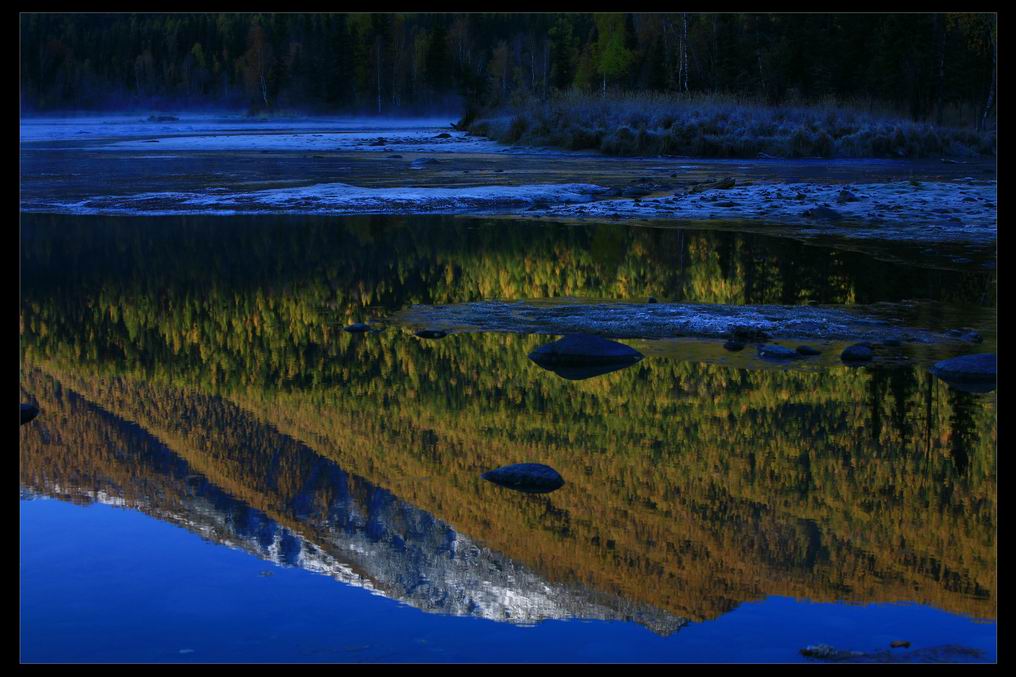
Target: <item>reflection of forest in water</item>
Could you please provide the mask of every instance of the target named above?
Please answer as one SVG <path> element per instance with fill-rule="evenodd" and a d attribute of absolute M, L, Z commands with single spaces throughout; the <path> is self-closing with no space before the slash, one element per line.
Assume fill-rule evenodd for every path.
<path fill-rule="evenodd" d="M 956 303 L 978 303 L 993 280 L 980 274 L 897 268 L 861 256 L 752 236 L 599 227 L 489 226 L 474 220 L 351 219 L 310 221 L 182 219 L 149 221 L 26 218 L 23 247 L 22 333 L 26 390 L 47 410 L 36 367 L 114 415 L 139 423 L 226 492 L 299 532 L 309 522 L 292 501 L 326 505 L 329 489 L 286 453 L 249 442 L 274 429 L 552 581 L 575 582 L 689 618 L 710 618 L 743 601 L 771 594 L 863 601 L 912 600 L 993 619 L 995 612 L 995 398 L 954 392 L 921 369 L 744 370 L 658 358 L 586 382 L 568 382 L 536 367 L 525 356 L 546 338 L 504 335 L 455 335 L 434 343 L 393 331 L 354 337 L 340 328 L 370 307 L 397 308 L 407 303 L 567 295 L 621 298 L 648 296 L 703 302 L 871 302 L 890 289 Z M 569 483 L 545 498 L 511 494 L 479 480 L 480 471 L 521 459 L 550 463 Z M 147 493 L 161 481 L 152 469 L 135 470 L 124 457 L 122 490 Z M 110 459 L 96 457 L 77 466 L 110 468 Z M 42 461 L 33 473 L 60 472 Z"/>

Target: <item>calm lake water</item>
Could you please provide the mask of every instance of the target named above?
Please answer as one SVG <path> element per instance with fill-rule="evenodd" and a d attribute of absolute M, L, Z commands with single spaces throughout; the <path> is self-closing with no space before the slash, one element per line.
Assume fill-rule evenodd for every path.
<path fill-rule="evenodd" d="M 42 414 L 21 429 L 21 649 L 23 661 L 806 661 L 799 649 L 822 643 L 877 659 L 991 661 L 996 660 L 997 395 L 955 391 L 927 372 L 932 360 L 966 352 L 995 352 L 996 284 L 992 252 L 931 264 L 918 246 L 805 242 L 727 227 L 706 229 L 558 223 L 504 218 L 263 216 L 118 217 L 22 215 L 21 400 L 38 402 Z M 534 364 L 526 355 L 555 336 L 491 332 L 422 339 L 398 324 L 396 312 L 417 304 L 554 298 L 643 302 L 650 296 L 676 303 L 866 306 L 907 325 L 939 330 L 971 326 L 985 336 L 979 347 L 904 345 L 869 368 L 844 367 L 832 342 L 814 363 L 779 366 L 721 348 L 723 340 L 625 341 L 648 356 L 634 366 L 583 380 L 567 380 Z M 561 472 L 566 486 L 546 496 L 515 493 L 479 479 L 483 471 L 517 462 L 544 462 Z M 364 320 L 380 331 L 352 335 L 341 328 Z"/>

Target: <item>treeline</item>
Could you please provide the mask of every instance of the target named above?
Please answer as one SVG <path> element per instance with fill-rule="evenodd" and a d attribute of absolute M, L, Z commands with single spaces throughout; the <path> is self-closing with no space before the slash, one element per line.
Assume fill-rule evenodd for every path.
<path fill-rule="evenodd" d="M 619 90 L 682 94 L 725 94 L 776 104 L 829 100 L 877 103 L 922 120 L 963 109 L 981 123 L 994 115 L 996 23 L 994 14 L 546 14 L 23 14 L 21 20 L 21 86 L 23 105 L 29 110 L 145 106 L 244 106 L 255 112 L 299 107 L 320 112 L 408 113 L 428 108 L 476 110 L 551 98 L 556 93 L 575 90 L 592 94 Z"/>
<path fill-rule="evenodd" d="M 629 229 L 616 224 L 578 226 L 545 223 L 533 228 L 478 226 L 479 221 L 434 216 L 421 229 L 414 220 L 391 217 L 358 217 L 340 222 L 310 218 L 243 218 L 228 226 L 211 217 L 154 218 L 128 221 L 26 214 L 22 226 L 21 270 L 24 293 L 21 306 L 22 345 L 59 353 L 76 362 L 113 361 L 145 371 L 173 362 L 182 382 L 224 386 L 236 378 L 246 383 L 295 386 L 337 382 L 344 368 L 334 352 L 351 338 L 341 327 L 418 303 L 439 304 L 494 299 L 577 297 L 625 300 L 654 296 L 672 302 L 741 304 L 866 303 L 900 300 L 896 290 L 955 306 L 990 307 L 995 303 L 995 274 L 990 271 L 969 273 L 891 266 L 859 254 L 833 250 L 816 257 L 807 245 L 755 235 L 654 229 Z"/>

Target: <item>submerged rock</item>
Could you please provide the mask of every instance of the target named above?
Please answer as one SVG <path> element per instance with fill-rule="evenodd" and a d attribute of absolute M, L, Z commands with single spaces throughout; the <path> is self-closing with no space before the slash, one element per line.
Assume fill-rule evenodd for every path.
<path fill-rule="evenodd" d="M 992 353 L 966 355 L 937 362 L 929 371 L 955 389 L 969 392 L 980 393 L 993 391 L 997 384 L 997 362 L 996 355 Z"/>
<path fill-rule="evenodd" d="M 416 337 L 428 339 L 439 339 L 447 336 L 447 332 L 440 330 L 421 329 L 415 332 Z"/>
<path fill-rule="evenodd" d="M 772 360 L 783 360 L 796 359 L 800 356 L 797 351 L 775 344 L 763 344 L 758 347 L 758 356 L 763 359 Z"/>
<path fill-rule="evenodd" d="M 647 303 L 653 304 L 658 302 L 656 298 L 651 296 L 650 296 L 647 301 Z"/>
<path fill-rule="evenodd" d="M 446 132 L 443 132 L 438 134 L 433 138 L 441 139 L 444 139 L 451 138 L 451 134 Z"/>
<path fill-rule="evenodd" d="M 535 463 L 524 463 L 505 466 L 484 473 L 480 476 L 486 480 L 503 487 L 514 490 L 529 493 L 548 493 L 558 489 L 566 483 L 561 475 L 554 469 L 546 465 Z"/>
<path fill-rule="evenodd" d="M 362 333 L 366 332 L 370 330 L 370 326 L 365 323 L 354 323 L 344 327 L 344 330 L 351 333 Z"/>
<path fill-rule="evenodd" d="M 807 356 L 815 356 L 821 354 L 821 351 L 807 345 L 801 345 L 796 348 L 796 352 L 800 355 Z"/>
<path fill-rule="evenodd" d="M 20 403 L 20 424 L 22 425 L 27 423 L 34 419 L 40 412 L 38 406 L 33 403 Z"/>
<path fill-rule="evenodd" d="M 843 203 L 859 201 L 859 198 L 853 193 L 845 189 L 841 190 L 836 199 L 837 203 L 843 204 Z"/>
<path fill-rule="evenodd" d="M 843 362 L 852 363 L 867 362 L 873 359 L 874 353 L 872 349 L 869 345 L 860 343 L 848 347 L 841 352 L 841 359 Z"/>

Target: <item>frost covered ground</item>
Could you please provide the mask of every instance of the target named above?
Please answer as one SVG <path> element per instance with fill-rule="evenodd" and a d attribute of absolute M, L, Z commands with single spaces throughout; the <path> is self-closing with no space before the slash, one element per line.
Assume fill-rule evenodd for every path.
<path fill-rule="evenodd" d="M 538 202 L 568 203 L 588 200 L 606 189 L 588 184 L 547 184 L 502 186 L 450 187 L 364 188 L 341 183 L 331 183 L 300 187 L 243 192 L 228 192 L 223 189 L 214 189 L 203 192 L 149 192 L 130 195 L 103 196 L 56 205 L 67 212 L 78 214 L 134 214 L 163 215 L 185 213 L 217 215 L 261 213 L 368 214 L 391 213 L 447 213 L 485 211 L 529 206 Z"/>
<path fill-rule="evenodd" d="M 685 194 L 680 193 L 636 199 L 613 199 L 578 205 L 557 205 L 544 211 L 546 216 L 621 219 L 745 220 L 800 225 L 804 234 L 919 241 L 990 242 L 996 238 L 996 181 L 965 177 L 949 181 L 829 184 L 807 183 L 765 183 Z"/>
<path fill-rule="evenodd" d="M 93 214 L 235 214 L 239 213 L 392 214 L 442 213 L 522 216 L 536 218 L 673 222 L 790 230 L 803 237 L 969 244 L 992 248 L 997 232 L 997 188 L 994 163 L 872 160 L 707 160 L 684 158 L 614 158 L 593 153 L 505 146 L 451 129 L 451 118 L 411 119 L 289 118 L 253 120 L 237 115 L 180 115 L 175 117 L 138 115 L 23 119 L 21 126 L 21 208 L 29 212 Z M 691 191 L 695 185 L 725 177 L 735 179 L 733 188 Z"/>

